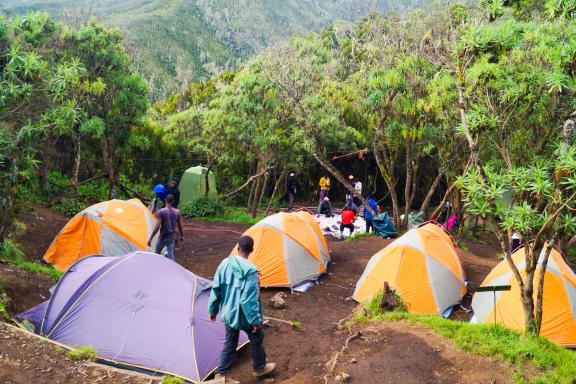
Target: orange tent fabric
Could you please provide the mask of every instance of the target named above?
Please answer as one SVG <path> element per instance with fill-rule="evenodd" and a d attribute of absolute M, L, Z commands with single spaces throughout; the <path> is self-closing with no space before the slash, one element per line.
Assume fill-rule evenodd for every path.
<path fill-rule="evenodd" d="M 550 253 L 544 280 L 543 311 L 543 317 L 540 335 L 562 346 L 571 347 L 576 347 L 576 275 L 565 262 L 561 254 L 554 248 Z M 525 326 L 524 314 L 519 287 L 507 261 L 503 259 L 490 273 L 483 282 L 481 286 L 511 285 L 511 291 L 496 292 L 496 306 L 494 306 L 494 296 L 492 292 L 475 293 L 472 304 L 474 315 L 470 322 L 492 324 L 496 313 L 496 322 L 511 329 L 524 330 Z M 519 248 L 511 257 L 523 277 L 525 276 L 525 248 Z M 536 302 L 538 279 L 541 263 L 545 251 L 545 247 L 541 253 L 534 279 L 534 299 Z"/>
<path fill-rule="evenodd" d="M 450 236 L 436 224 L 429 223 L 418 228 L 412 229 L 372 257 L 357 283 L 353 297 L 356 301 L 361 302 L 371 299 L 383 290 L 384 282 L 388 282 L 391 288 L 396 290 L 410 312 L 425 314 L 441 314 L 450 307 L 460 302 L 462 298 L 466 293 L 465 276 L 458 253 Z"/>
<path fill-rule="evenodd" d="M 106 256 L 117 256 L 139 250 L 148 250 L 147 241 L 156 223 L 156 217 L 137 199 L 125 200 L 113 200 L 99 203 L 85 209 L 72 218 L 58 234 L 43 257 L 46 262 L 51 264 L 60 271 L 64 271 L 78 260 L 89 255 L 100 254 Z"/>
<path fill-rule="evenodd" d="M 256 266 L 260 273 L 260 284 L 264 287 L 288 287 L 292 288 L 304 282 L 316 279 L 321 274 L 325 272 L 330 259 L 327 243 L 318 224 L 311 215 L 305 212 L 296 213 L 279 213 L 266 218 L 247 230 L 244 234 L 250 236 L 254 239 L 254 251 L 248 259 Z M 232 251 L 232 255 L 237 255 L 237 247 Z"/>

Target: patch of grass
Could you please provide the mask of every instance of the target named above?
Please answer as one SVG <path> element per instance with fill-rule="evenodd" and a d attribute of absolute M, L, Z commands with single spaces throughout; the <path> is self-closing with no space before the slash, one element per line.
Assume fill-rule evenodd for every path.
<path fill-rule="evenodd" d="M 182 379 L 174 377 L 165 377 L 161 383 L 162 384 L 183 384 L 185 383 Z"/>
<path fill-rule="evenodd" d="M 4 280 L 0 278 L 0 319 L 3 318 L 6 320 L 11 320 L 11 316 L 7 308 L 8 297 L 5 291 L 4 290 Z"/>
<path fill-rule="evenodd" d="M 496 357 L 518 368 L 518 374 L 514 376 L 517 383 L 552 384 L 573 384 L 576 377 L 576 353 L 556 345 L 546 339 L 510 330 L 500 326 L 472 324 L 444 319 L 437 316 L 412 314 L 404 311 L 381 313 L 378 308 L 376 298 L 369 303 L 364 304 L 365 311 L 359 312 L 353 320 L 359 323 L 378 321 L 402 321 L 423 326 L 431 330 L 435 333 L 451 341 L 457 348 L 472 354 L 491 358 Z M 539 376 L 527 379 L 520 374 L 521 370 L 527 363 L 535 367 L 540 371 Z"/>
<path fill-rule="evenodd" d="M 466 252 L 470 252 L 470 250 L 468 246 L 463 242 L 458 240 L 457 243 L 458 248 Z"/>
<path fill-rule="evenodd" d="M 0 244 L 0 260 L 10 263 L 16 268 L 34 273 L 37 273 L 45 275 L 56 281 L 62 277 L 63 273 L 49 266 L 45 266 L 37 263 L 26 261 L 24 254 L 14 242 L 8 239 L 4 243 Z"/>
<path fill-rule="evenodd" d="M 217 222 L 232 223 L 249 225 L 253 225 L 257 223 L 265 217 L 260 215 L 255 218 L 248 214 L 244 208 L 236 207 L 227 207 L 222 215 L 213 217 L 204 217 L 194 218 L 194 220 L 204 221 L 211 222 Z"/>
<path fill-rule="evenodd" d="M 88 346 L 78 346 L 73 350 L 68 352 L 67 355 L 68 360 L 75 362 L 91 361 L 95 360 L 96 356 L 96 351 L 92 347 Z"/>
<path fill-rule="evenodd" d="M 368 233 L 358 233 L 351 236 L 345 241 L 348 242 L 350 242 L 349 243 L 360 239 L 369 237 L 373 237 L 376 235 L 372 232 Z"/>
<path fill-rule="evenodd" d="M 297 321 L 293 321 L 292 323 L 292 327 L 296 330 L 301 331 L 305 330 L 304 329 L 301 323 L 302 322 Z"/>

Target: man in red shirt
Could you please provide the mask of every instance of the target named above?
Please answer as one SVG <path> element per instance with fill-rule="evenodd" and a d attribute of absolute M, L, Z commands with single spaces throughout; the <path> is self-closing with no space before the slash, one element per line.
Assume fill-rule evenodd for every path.
<path fill-rule="evenodd" d="M 341 238 L 343 238 L 343 232 L 345 228 L 348 228 L 350 232 L 350 236 L 352 236 L 354 230 L 354 226 L 355 214 L 351 207 L 347 204 L 343 209 L 341 216 L 340 235 Z"/>

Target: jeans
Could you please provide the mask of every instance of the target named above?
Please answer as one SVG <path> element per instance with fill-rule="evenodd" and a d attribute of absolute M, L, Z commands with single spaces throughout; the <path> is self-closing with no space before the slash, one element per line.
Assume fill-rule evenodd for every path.
<path fill-rule="evenodd" d="M 169 237 L 171 238 L 161 239 L 159 238 L 156 244 L 155 251 L 155 253 L 160 254 L 165 246 L 167 250 L 166 257 L 169 259 L 173 261 L 175 260 L 174 254 L 175 242 L 175 237 Z"/>
<path fill-rule="evenodd" d="M 374 228 L 373 225 L 372 218 L 365 218 L 366 228 L 366 233 L 369 233 L 371 228 L 373 229 Z"/>
<path fill-rule="evenodd" d="M 235 363 L 238 344 L 240 331 L 232 328 L 226 325 L 226 333 L 224 346 L 220 356 L 220 361 L 215 373 L 226 375 Z M 250 341 L 250 348 L 252 359 L 252 366 L 254 371 L 262 370 L 266 365 L 267 360 L 263 345 L 264 334 L 263 329 L 256 333 L 253 333 L 249 330 L 245 331 Z"/>

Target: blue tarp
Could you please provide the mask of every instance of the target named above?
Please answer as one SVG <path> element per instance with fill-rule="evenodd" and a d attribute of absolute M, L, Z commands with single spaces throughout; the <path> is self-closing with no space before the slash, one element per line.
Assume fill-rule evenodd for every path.
<path fill-rule="evenodd" d="M 384 238 L 394 237 L 398 234 L 396 229 L 390 220 L 387 213 L 382 213 L 377 216 L 373 218 L 373 224 L 375 233 L 380 236 Z"/>

